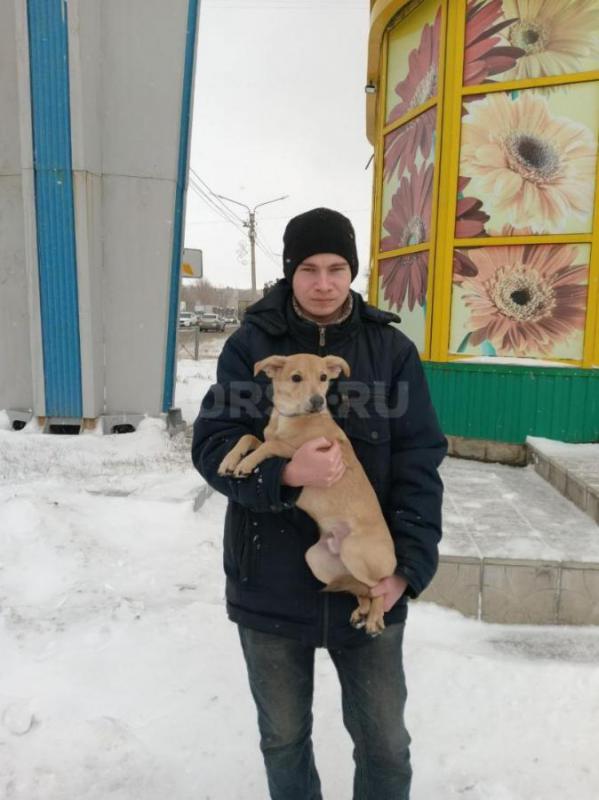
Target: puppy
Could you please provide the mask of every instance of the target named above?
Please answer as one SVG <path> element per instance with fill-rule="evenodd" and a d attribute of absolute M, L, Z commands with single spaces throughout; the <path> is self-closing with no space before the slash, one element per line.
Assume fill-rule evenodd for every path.
<path fill-rule="evenodd" d="M 304 487 L 295 505 L 314 519 L 320 530 L 320 540 L 306 551 L 305 558 L 313 574 L 326 585 L 324 591 L 348 591 L 358 598 L 358 606 L 351 615 L 350 623 L 374 636 L 384 631 L 383 597 L 370 598 L 370 589 L 383 579 L 394 574 L 396 560 L 393 542 L 375 493 L 346 435 L 334 421 L 327 407 L 326 398 L 330 380 L 344 374 L 349 377 L 350 369 L 345 359 L 335 356 L 319 357 L 308 353 L 291 356 L 272 356 L 255 364 L 254 376 L 263 370 L 273 383 L 273 410 L 264 434 L 264 443 L 252 435 L 243 436 L 220 464 L 218 474 L 245 478 L 265 459 L 272 456 L 291 458 L 297 449 L 307 441 L 321 437 L 339 442 L 346 468 L 342 477 L 329 488 Z"/>

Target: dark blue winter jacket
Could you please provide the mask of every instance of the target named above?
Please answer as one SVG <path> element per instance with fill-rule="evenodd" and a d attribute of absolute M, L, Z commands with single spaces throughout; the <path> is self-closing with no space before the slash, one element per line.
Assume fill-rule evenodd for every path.
<path fill-rule="evenodd" d="M 437 567 L 441 524 L 442 484 L 437 470 L 446 452 L 446 441 L 439 427 L 417 350 L 409 339 L 390 323 L 399 318 L 366 304 L 355 292 L 352 314 L 344 322 L 323 327 L 300 318 L 293 309 L 289 285 L 281 280 L 273 290 L 249 309 L 240 328 L 227 341 L 218 362 L 217 382 L 207 393 L 194 426 L 192 454 L 194 464 L 210 485 L 228 497 L 224 537 L 227 611 L 231 620 L 261 631 L 293 637 L 309 644 L 333 647 L 363 643 L 367 634 L 350 626 L 349 618 L 357 600 L 347 593 L 326 594 L 305 563 L 304 552 L 319 538 L 316 524 L 294 505 L 302 489 L 281 485 L 281 474 L 287 459 L 270 457 L 247 479 L 217 476 L 220 461 L 243 434 L 250 433 L 261 438 L 269 418 L 268 381 L 263 373 L 253 378 L 253 365 L 272 354 L 289 355 L 303 352 L 344 357 L 353 373 L 331 384 L 327 400 L 333 416 L 346 432 L 376 492 L 395 543 L 398 565 L 396 571 L 409 581 L 407 593 L 385 617 L 387 625 L 406 620 L 408 596 L 417 597 L 430 582 Z"/>

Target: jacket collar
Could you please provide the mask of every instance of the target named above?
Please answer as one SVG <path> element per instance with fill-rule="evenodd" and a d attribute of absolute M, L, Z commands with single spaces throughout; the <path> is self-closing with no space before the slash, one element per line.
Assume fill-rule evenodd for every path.
<path fill-rule="evenodd" d="M 325 338 L 327 350 L 338 342 L 344 341 L 356 335 L 364 322 L 384 325 L 400 321 L 400 317 L 393 313 L 380 310 L 366 303 L 358 293 L 352 291 L 353 309 L 348 318 L 338 323 L 332 323 L 326 326 L 318 326 L 315 322 L 300 318 L 293 308 L 291 286 L 286 280 L 282 279 L 262 298 L 248 308 L 243 320 L 263 330 L 269 335 L 278 337 L 290 334 L 303 344 L 307 344 L 312 348 L 317 348 L 322 340 L 322 329 L 325 328 Z"/>
<path fill-rule="evenodd" d="M 327 325 L 334 323 L 340 324 L 352 315 L 354 302 L 352 293 L 350 292 L 340 309 L 338 309 L 337 318 L 328 323 L 324 323 Z M 296 296 L 292 294 L 292 305 L 295 312 L 298 317 L 311 321 L 318 325 L 319 325 L 318 321 L 313 319 L 303 311 L 298 302 Z"/>

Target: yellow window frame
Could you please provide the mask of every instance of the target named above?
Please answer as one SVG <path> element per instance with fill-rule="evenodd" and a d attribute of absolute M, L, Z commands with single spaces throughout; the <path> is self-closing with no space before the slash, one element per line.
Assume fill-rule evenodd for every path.
<path fill-rule="evenodd" d="M 385 111 L 387 107 L 387 70 L 389 33 L 399 22 L 395 19 L 402 9 L 419 5 L 412 0 L 377 0 L 372 9 L 368 80 L 378 86 L 376 105 L 367 109 L 376 120 L 374 133 L 375 161 L 369 290 L 370 301 L 378 305 L 379 262 L 391 257 L 429 250 L 425 349 L 421 354 L 424 359 L 440 362 L 457 362 L 471 357 L 449 353 L 453 271 L 453 253 L 456 248 L 530 244 L 590 244 L 590 257 L 586 317 L 582 358 L 577 360 L 552 358 L 554 363 L 589 368 L 599 365 L 599 153 L 597 159 L 592 233 L 586 234 L 561 234 L 457 239 L 455 233 L 463 98 L 472 95 L 599 81 L 599 70 L 547 77 L 463 86 L 463 69 L 467 0 L 441 0 L 442 20 L 440 36 L 438 94 L 426 104 L 385 126 Z M 389 132 L 436 105 L 437 110 L 433 192 L 430 242 L 383 253 L 378 252 L 382 218 L 384 139 Z"/>

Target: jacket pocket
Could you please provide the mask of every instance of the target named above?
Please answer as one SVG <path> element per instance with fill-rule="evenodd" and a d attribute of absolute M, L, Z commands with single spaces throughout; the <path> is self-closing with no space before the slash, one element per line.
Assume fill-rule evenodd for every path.
<path fill-rule="evenodd" d="M 387 495 L 391 481 L 390 473 L 391 467 L 391 432 L 389 415 L 387 411 L 387 399 L 385 385 L 381 383 L 366 384 L 366 391 L 360 398 L 360 402 L 352 404 L 351 397 L 345 418 L 340 416 L 339 423 L 350 440 L 356 454 L 377 494 L 379 501 L 383 503 Z"/>
<path fill-rule="evenodd" d="M 356 385 L 358 394 L 352 398 L 351 388 L 346 403 L 342 404 L 338 420 L 348 436 L 375 446 L 387 444 L 390 440 L 390 425 L 386 385 L 380 381 L 372 383 Z"/>
<path fill-rule="evenodd" d="M 290 618 L 304 619 L 315 615 L 319 592 L 323 586 L 312 574 L 305 560 L 305 554 L 308 548 L 318 540 L 318 529 L 315 523 L 309 516 L 298 510 L 292 512 L 265 515 L 264 523 L 260 525 L 257 543 L 251 542 L 254 557 L 251 562 L 253 571 L 252 579 L 256 588 L 269 598 L 270 612 Z"/>
<path fill-rule="evenodd" d="M 252 585 L 258 567 L 257 562 L 261 545 L 260 538 L 256 527 L 252 525 L 250 511 L 235 503 L 230 503 L 227 509 L 225 520 L 225 529 L 223 555 L 224 569 L 227 576 L 241 583 L 246 587 Z"/>

